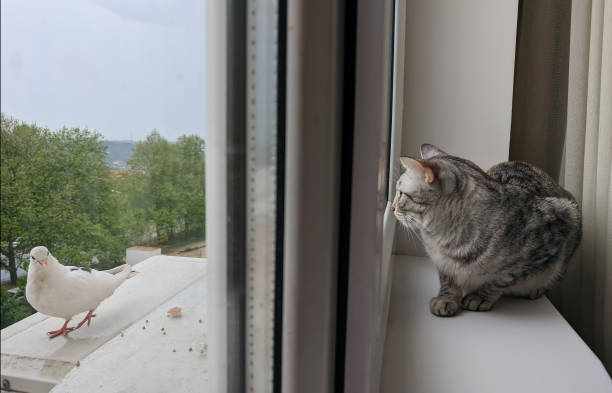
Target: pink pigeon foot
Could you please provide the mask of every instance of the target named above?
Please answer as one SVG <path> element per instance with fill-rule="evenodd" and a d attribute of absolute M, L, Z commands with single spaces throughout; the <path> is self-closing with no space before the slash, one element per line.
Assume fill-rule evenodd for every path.
<path fill-rule="evenodd" d="M 90 310 L 83 320 L 77 325 L 75 329 L 77 329 L 81 327 L 85 322 L 87 322 L 87 326 L 90 326 L 91 320 L 91 318 L 95 317 L 97 315 L 93 314 L 93 310 Z"/>
<path fill-rule="evenodd" d="M 48 332 L 46 333 L 48 334 L 50 339 L 54 338 L 60 335 L 66 336 L 68 332 L 69 332 L 76 329 L 74 328 L 68 328 L 67 325 L 69 321 L 70 320 L 66 320 L 64 324 L 60 329 Z"/>

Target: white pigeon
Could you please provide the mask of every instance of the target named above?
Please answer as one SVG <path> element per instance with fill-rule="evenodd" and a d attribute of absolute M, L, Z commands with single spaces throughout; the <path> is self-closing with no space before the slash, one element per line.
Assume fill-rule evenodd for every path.
<path fill-rule="evenodd" d="M 82 267 L 65 266 L 59 263 L 44 246 L 37 246 L 30 251 L 30 263 L 27 276 L 26 297 L 32 307 L 43 314 L 65 319 L 65 323 L 60 329 L 48 332 L 50 338 L 66 334 L 81 327 L 86 321 L 89 326 L 95 310 L 101 302 L 113 294 L 116 289 L 131 275 L 131 265 L 125 265 L 106 271 L 99 271 Z M 76 315 L 88 311 L 86 317 L 75 327 L 67 327 L 69 321 Z"/>

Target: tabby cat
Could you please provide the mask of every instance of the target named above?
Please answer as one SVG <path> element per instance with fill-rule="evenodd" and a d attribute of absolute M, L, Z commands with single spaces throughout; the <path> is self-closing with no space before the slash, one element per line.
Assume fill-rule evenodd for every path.
<path fill-rule="evenodd" d="M 450 155 L 430 144 L 422 144 L 421 149 L 422 160 L 405 157 L 400 158 L 404 171 L 396 184 L 396 194 L 392 205 L 395 215 L 402 225 L 419 232 L 427 252 L 436 266 L 439 274 L 440 288 L 438 295 L 430 300 L 430 311 L 436 316 L 453 316 L 462 308 L 473 311 L 489 311 L 502 295 L 524 296 L 535 300 L 561 279 L 573 254 L 581 240 L 581 210 L 574 197 L 541 170 L 525 162 L 507 162 L 496 165 L 486 173 L 471 161 Z"/>

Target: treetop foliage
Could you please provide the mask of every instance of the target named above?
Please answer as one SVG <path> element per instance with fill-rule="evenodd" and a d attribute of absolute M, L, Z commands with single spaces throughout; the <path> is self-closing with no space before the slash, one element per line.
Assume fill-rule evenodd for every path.
<path fill-rule="evenodd" d="M 204 196 L 204 140 L 196 135 L 183 135 L 174 143 L 167 141 L 155 130 L 135 146 L 129 164 L 129 170 L 115 177 L 105 161 L 106 147 L 101 134 L 86 129 L 64 128 L 54 131 L 0 115 L 1 129 L 1 236 L 2 267 L 11 270 L 10 259 L 20 262 L 20 256 L 27 254 L 32 247 L 45 244 L 63 264 L 87 266 L 97 260 L 96 269 L 108 268 L 122 263 L 125 248 L 135 244 L 162 243 L 170 239 L 196 235 L 204 238 L 205 207 Z"/>

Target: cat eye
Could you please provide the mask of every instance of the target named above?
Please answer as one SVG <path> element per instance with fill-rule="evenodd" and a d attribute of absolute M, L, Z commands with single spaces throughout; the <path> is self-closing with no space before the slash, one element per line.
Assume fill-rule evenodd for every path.
<path fill-rule="evenodd" d="M 415 198 L 407 194 L 406 195 L 413 203 L 418 204 L 424 204 L 424 201 L 419 199 L 415 199 Z"/>
<path fill-rule="evenodd" d="M 399 196 L 400 198 L 405 195 L 408 199 L 410 199 L 413 203 L 418 204 L 424 204 L 424 201 L 417 198 L 417 199 L 408 194 L 398 190 Z"/>

